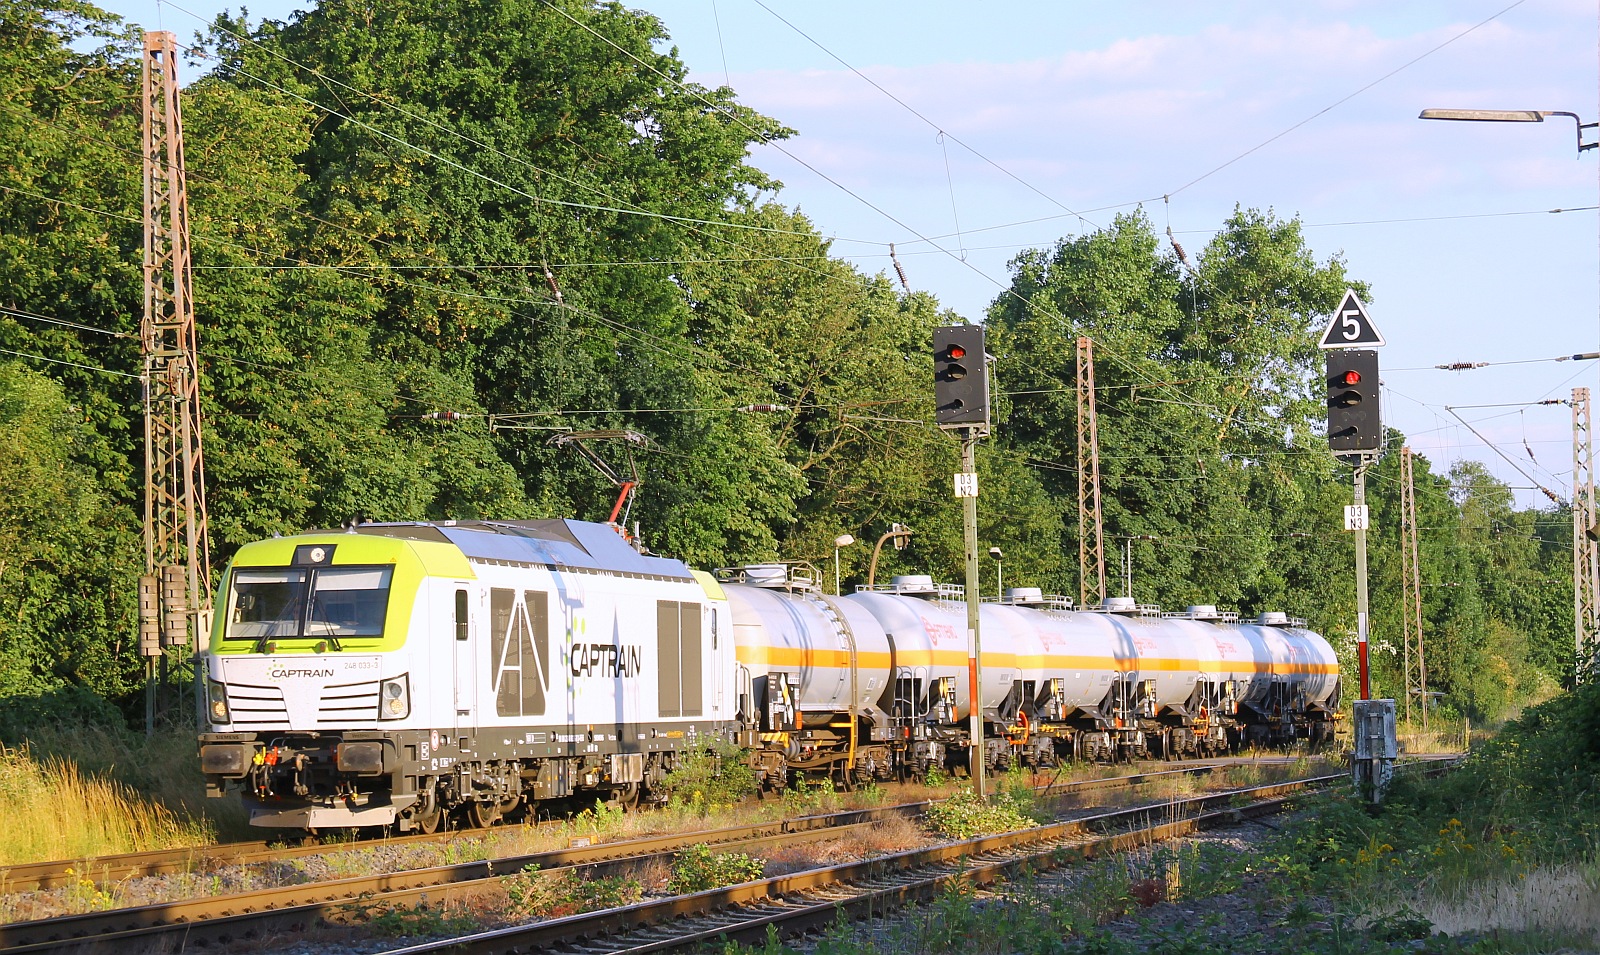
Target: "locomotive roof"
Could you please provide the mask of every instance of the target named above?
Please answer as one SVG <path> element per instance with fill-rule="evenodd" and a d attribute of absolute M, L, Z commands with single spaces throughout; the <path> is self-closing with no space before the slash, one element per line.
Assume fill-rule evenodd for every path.
<path fill-rule="evenodd" d="M 365 523 L 350 528 L 358 534 L 453 544 L 468 558 L 536 564 L 568 568 L 672 578 L 693 579 L 690 569 L 681 561 L 638 553 L 611 525 L 562 519 L 477 521 Z"/>

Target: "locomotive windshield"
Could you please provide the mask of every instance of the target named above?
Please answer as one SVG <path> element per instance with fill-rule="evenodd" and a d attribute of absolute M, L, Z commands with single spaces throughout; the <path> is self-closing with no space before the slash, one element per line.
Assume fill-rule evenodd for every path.
<path fill-rule="evenodd" d="M 233 574 L 226 639 L 261 641 L 301 637 L 338 639 L 382 636 L 392 573 L 391 567 L 330 567 L 310 569 L 292 568 L 238 568 Z"/>

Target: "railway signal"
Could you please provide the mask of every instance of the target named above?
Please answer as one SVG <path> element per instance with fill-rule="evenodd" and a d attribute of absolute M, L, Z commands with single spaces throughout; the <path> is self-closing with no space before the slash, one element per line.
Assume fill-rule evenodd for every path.
<path fill-rule="evenodd" d="M 1337 453 L 1378 451 L 1383 445 L 1377 352 L 1370 349 L 1341 349 L 1329 351 L 1326 362 L 1328 436 L 1330 449 Z"/>
<path fill-rule="evenodd" d="M 1318 345 L 1328 351 L 1326 371 L 1329 446 L 1335 455 L 1353 465 L 1353 507 L 1347 508 L 1346 527 L 1355 534 L 1356 561 L 1357 637 L 1361 700 L 1370 699 L 1368 660 L 1369 617 L 1367 572 L 1365 481 L 1367 467 L 1377 460 L 1384 442 L 1379 402 L 1379 374 L 1376 348 L 1386 344 L 1354 289 L 1347 289 Z"/>
<path fill-rule="evenodd" d="M 959 325 L 936 328 L 933 337 L 936 422 L 940 428 L 954 429 L 979 428 L 987 430 L 990 422 L 986 356 L 984 348 L 984 328 L 974 325 Z"/>
<path fill-rule="evenodd" d="M 990 431 L 989 395 L 984 330 L 981 326 L 967 324 L 935 328 L 933 337 L 936 422 L 939 428 L 961 432 L 962 470 L 954 476 L 954 495 L 962 500 L 964 546 L 966 561 L 966 591 L 969 655 L 969 685 L 971 694 L 969 766 L 979 800 L 986 799 L 984 764 L 985 753 L 982 710 L 980 704 L 982 643 L 979 627 L 979 566 L 977 546 L 977 504 L 976 443 Z"/>

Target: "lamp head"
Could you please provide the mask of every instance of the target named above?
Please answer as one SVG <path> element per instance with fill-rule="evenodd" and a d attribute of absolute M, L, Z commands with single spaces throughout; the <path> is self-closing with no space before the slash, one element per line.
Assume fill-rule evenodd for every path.
<path fill-rule="evenodd" d="M 991 557 L 996 560 L 999 561 L 1003 559 L 1003 554 L 1001 548 L 997 547 L 991 547 L 988 552 Z"/>
<path fill-rule="evenodd" d="M 1418 118 L 1423 119 L 1486 122 L 1543 122 L 1547 115 L 1554 115 L 1550 111 L 1528 110 L 1441 109 L 1432 108 L 1422 110 Z"/>

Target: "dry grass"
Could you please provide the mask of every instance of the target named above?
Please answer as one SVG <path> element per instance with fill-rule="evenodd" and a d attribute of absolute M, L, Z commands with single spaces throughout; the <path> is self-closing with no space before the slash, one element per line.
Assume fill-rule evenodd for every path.
<path fill-rule="evenodd" d="M 1600 862 L 1593 861 L 1554 869 L 1537 869 L 1524 877 L 1496 879 L 1470 888 L 1458 899 L 1425 901 L 1413 907 L 1434 925 L 1435 930 L 1455 936 L 1465 933 L 1517 932 L 1586 939 L 1590 944 L 1600 945 Z"/>
<path fill-rule="evenodd" d="M 186 818 L 124 783 L 83 770 L 75 763 L 55 755 L 36 759 L 27 746 L 16 748 L 0 748 L 0 802 L 7 806 L 7 824 L 0 828 L 0 864 L 14 864 L 52 859 L 84 858 L 103 854 L 210 844 L 216 840 L 214 830 L 204 822 Z"/>
<path fill-rule="evenodd" d="M 1466 723 L 1458 721 L 1448 722 L 1436 719 L 1431 721 L 1428 730 L 1424 733 L 1419 723 L 1407 724 L 1402 722 L 1397 727 L 1397 738 L 1400 753 L 1410 755 L 1462 753 L 1468 751 L 1473 731 Z"/>
<path fill-rule="evenodd" d="M 932 844 L 933 840 L 916 820 L 892 817 L 846 835 L 813 840 L 781 848 L 764 856 L 765 865 L 764 876 L 770 878 L 786 874 L 837 865 L 919 848 Z"/>

